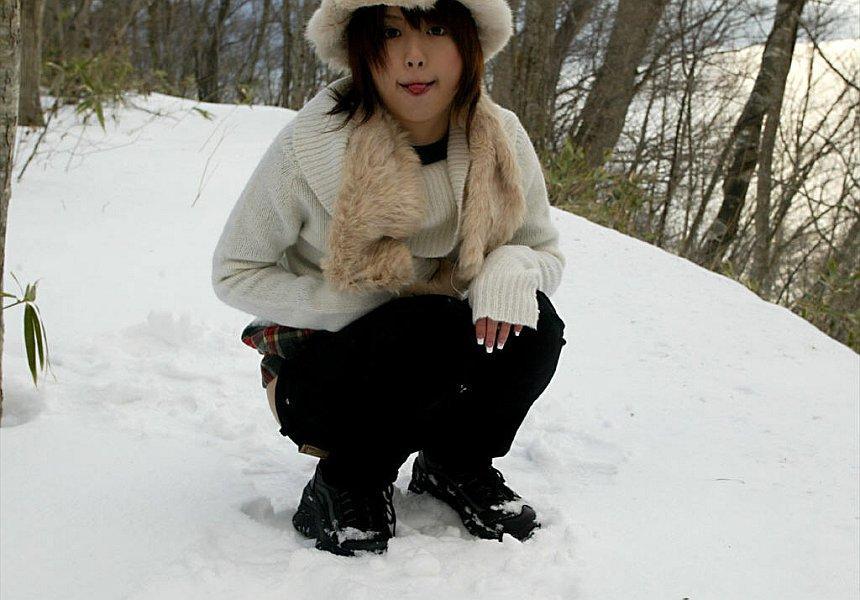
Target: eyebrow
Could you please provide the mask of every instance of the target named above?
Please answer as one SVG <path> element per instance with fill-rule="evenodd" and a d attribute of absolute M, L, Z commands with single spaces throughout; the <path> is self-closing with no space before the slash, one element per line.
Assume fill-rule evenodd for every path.
<path fill-rule="evenodd" d="M 385 19 L 403 20 L 404 19 L 400 16 L 395 15 L 386 13 L 388 14 L 385 14 Z"/>

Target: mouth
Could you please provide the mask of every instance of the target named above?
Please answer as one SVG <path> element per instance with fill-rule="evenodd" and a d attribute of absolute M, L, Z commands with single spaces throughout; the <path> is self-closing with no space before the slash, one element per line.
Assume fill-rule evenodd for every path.
<path fill-rule="evenodd" d="M 413 95 L 421 95 L 427 92 L 436 82 L 436 79 L 431 81 L 423 82 L 414 82 L 407 84 L 403 84 L 399 83 L 398 85 Z"/>

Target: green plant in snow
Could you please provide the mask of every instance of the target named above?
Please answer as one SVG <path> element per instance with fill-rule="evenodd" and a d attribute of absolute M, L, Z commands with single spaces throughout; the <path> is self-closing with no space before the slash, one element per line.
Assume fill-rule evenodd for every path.
<path fill-rule="evenodd" d="M 38 307 L 35 303 L 38 281 L 32 284 L 27 284 L 22 297 L 2 291 L 2 298 L 10 298 L 14 300 L 11 304 L 2 306 L 2 311 L 20 304 L 24 304 L 24 339 L 27 359 L 34 385 L 38 386 L 38 371 L 44 371 L 49 364 L 47 337 Z M 12 273 L 13 277 L 20 287 L 17 277 Z"/>

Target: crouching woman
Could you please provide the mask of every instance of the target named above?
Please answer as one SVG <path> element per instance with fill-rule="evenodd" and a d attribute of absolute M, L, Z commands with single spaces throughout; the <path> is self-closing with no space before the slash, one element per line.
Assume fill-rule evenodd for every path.
<path fill-rule="evenodd" d="M 482 85 L 484 63 L 502 49 L 512 33 L 510 9 L 504 0 L 405 0 L 396 7 L 357 1 L 323 0 L 305 31 L 321 59 L 346 75 L 322 89 L 273 140 L 230 214 L 214 253 L 212 279 L 216 295 L 227 304 L 257 317 L 242 333 L 242 340 L 262 353 L 263 384 L 282 433 L 302 452 L 320 459 L 303 492 L 292 524 L 321 549 L 340 554 L 385 550 L 397 523 L 392 497 L 400 466 L 415 452 L 409 491 L 430 494 L 456 509 L 469 533 L 498 541 L 506 533 L 525 541 L 541 525 L 535 510 L 507 484 L 492 459 L 506 455 L 527 413 L 554 376 L 564 341 L 564 325 L 549 297 L 559 286 L 565 263 L 552 222 L 544 178 L 532 143 L 516 115 L 493 102 Z"/>

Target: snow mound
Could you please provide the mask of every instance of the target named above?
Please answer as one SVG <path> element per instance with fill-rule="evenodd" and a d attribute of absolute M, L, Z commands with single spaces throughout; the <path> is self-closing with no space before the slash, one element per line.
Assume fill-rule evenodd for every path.
<path fill-rule="evenodd" d="M 209 285 L 211 255 L 228 213 L 265 148 L 294 112 L 274 108 L 201 104 L 161 95 L 138 98 L 102 131 L 63 111 L 14 191 L 9 214 L 6 281 L 40 279 L 39 298 L 55 372 L 34 389 L 24 358 L 19 312 L 7 311 L 4 374 L 7 412 L 0 434 L 0 597 L 18 600 L 54 598 L 202 599 L 255 598 L 423 599 L 732 598 L 857 598 L 858 581 L 858 410 L 860 357 L 785 309 L 762 301 L 741 285 L 634 239 L 552 209 L 569 262 L 564 282 L 552 299 L 566 325 L 566 340 L 557 374 L 528 416 L 509 454 L 494 463 L 541 517 L 542 528 L 525 544 L 505 535 L 502 543 L 470 537 L 452 509 L 428 495 L 406 493 L 412 459 L 401 470 L 394 495 L 398 531 L 385 555 L 348 558 L 320 552 L 289 523 L 316 462 L 279 434 L 261 386 L 258 355 L 241 344 L 238 333 L 251 318 L 218 302 Z M 36 138 L 21 133 L 16 175 Z"/>

